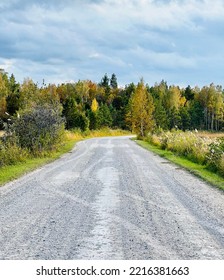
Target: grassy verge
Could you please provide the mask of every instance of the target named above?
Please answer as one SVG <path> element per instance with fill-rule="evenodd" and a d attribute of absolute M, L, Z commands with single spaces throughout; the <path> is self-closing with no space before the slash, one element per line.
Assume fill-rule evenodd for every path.
<path fill-rule="evenodd" d="M 120 130 L 103 129 L 101 130 L 93 131 L 82 133 L 80 131 L 72 132 L 66 132 L 66 138 L 64 142 L 58 149 L 58 150 L 53 152 L 47 156 L 44 157 L 28 159 L 21 163 L 21 162 L 14 165 L 10 165 L 6 166 L 0 168 L 0 186 L 10 181 L 18 178 L 26 173 L 34 170 L 48 163 L 53 161 L 71 150 L 77 142 L 89 138 L 97 137 L 112 136 L 119 136 L 128 134 L 128 132 Z"/>
<path fill-rule="evenodd" d="M 0 186 L 14 179 L 16 179 L 28 172 L 32 171 L 58 158 L 63 154 L 70 151 L 74 146 L 77 141 L 72 139 L 67 139 L 63 145 L 56 151 L 55 151 L 47 156 L 43 157 L 28 159 L 21 163 L 21 162 L 14 165 L 10 165 L 6 166 L 0 168 Z"/>
<path fill-rule="evenodd" d="M 176 164 L 186 169 L 195 175 L 199 177 L 214 186 L 219 188 L 220 189 L 224 190 L 224 182 L 223 177 L 220 176 L 206 169 L 206 166 L 204 165 L 197 164 L 183 157 L 175 155 L 175 154 L 170 151 L 164 150 L 161 149 L 144 141 L 140 140 L 136 140 L 137 144 L 138 144 L 144 148 L 157 154 L 162 157 L 163 157 Z"/>

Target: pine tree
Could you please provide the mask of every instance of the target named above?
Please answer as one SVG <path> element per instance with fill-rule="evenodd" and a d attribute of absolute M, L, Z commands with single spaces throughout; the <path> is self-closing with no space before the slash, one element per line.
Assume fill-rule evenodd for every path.
<path fill-rule="evenodd" d="M 13 115 L 19 110 L 20 104 L 19 105 L 20 92 L 20 87 L 19 83 L 17 83 L 13 74 L 12 74 L 9 79 L 9 91 L 8 95 L 6 99 L 7 103 L 7 113 L 11 114 L 9 115 Z"/>
<path fill-rule="evenodd" d="M 99 86 L 103 88 L 105 93 L 105 98 L 107 101 L 107 99 L 110 94 L 109 78 L 108 77 L 106 73 L 101 80 L 101 81 L 99 85 Z"/>
<path fill-rule="evenodd" d="M 157 100 L 156 104 L 155 102 L 155 108 L 154 115 L 156 126 L 159 128 L 166 129 L 164 130 L 168 129 L 168 120 L 165 108 L 162 105 L 161 101 L 160 100 Z"/>
<path fill-rule="evenodd" d="M 102 104 L 99 109 L 98 116 L 99 122 L 99 126 L 102 127 L 111 127 L 113 119 L 112 121 L 112 118 L 111 113 L 109 108 L 106 104 Z"/>
<path fill-rule="evenodd" d="M 189 109 L 185 106 L 186 107 L 182 106 L 184 107 L 180 107 L 179 114 L 180 114 L 181 122 L 180 128 L 183 130 L 191 129 L 191 118 L 189 113 Z"/>
<path fill-rule="evenodd" d="M 115 74 L 113 73 L 110 80 L 110 85 L 112 89 L 114 89 L 118 88 L 117 78 Z"/>

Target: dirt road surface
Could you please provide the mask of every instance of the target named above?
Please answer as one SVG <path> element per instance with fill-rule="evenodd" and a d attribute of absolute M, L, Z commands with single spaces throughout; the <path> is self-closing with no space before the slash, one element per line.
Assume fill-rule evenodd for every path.
<path fill-rule="evenodd" d="M 114 259 L 224 259 L 224 193 L 208 185 L 184 170 L 145 150 L 127 137 L 107 137 L 87 140 L 79 143 L 72 152 L 65 155 L 60 159 L 0 188 L 0 259 Z"/>

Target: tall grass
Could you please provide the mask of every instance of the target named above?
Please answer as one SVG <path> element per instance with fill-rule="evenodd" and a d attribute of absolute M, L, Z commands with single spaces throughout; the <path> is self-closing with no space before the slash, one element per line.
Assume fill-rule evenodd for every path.
<path fill-rule="evenodd" d="M 17 178 L 27 172 L 35 169 L 42 165 L 52 161 L 58 158 L 63 154 L 70 151 L 74 146 L 76 142 L 88 138 L 96 137 L 113 136 L 118 136 L 130 134 L 131 133 L 126 131 L 120 130 L 112 130 L 108 128 L 103 129 L 99 130 L 84 132 L 79 130 L 73 131 L 65 131 L 64 138 L 60 145 L 57 145 L 54 150 L 46 151 L 41 154 L 34 154 L 30 153 L 27 149 L 22 148 L 18 145 L 16 141 L 4 141 L 3 142 L 4 138 L 0 140 L 0 185 Z"/>
<path fill-rule="evenodd" d="M 192 161 L 201 164 L 206 165 L 207 168 L 213 171 L 217 172 L 224 177 L 224 138 L 220 137 L 220 133 L 218 137 L 208 137 L 208 132 L 206 135 L 195 132 L 188 131 L 190 132 L 176 131 L 161 132 L 154 134 L 150 134 L 147 139 L 148 142 L 159 147 L 160 148 L 166 150 L 171 151 L 178 155 L 183 156 Z"/>
<path fill-rule="evenodd" d="M 25 149 L 20 147 L 15 141 L 5 142 L 0 140 L 0 167 L 3 166 L 8 165 L 12 165 L 19 162 L 22 162 L 27 161 L 25 160 L 29 158 L 29 152 Z"/>
<path fill-rule="evenodd" d="M 213 132 L 203 131 L 199 131 L 198 130 L 197 135 L 203 138 L 207 138 L 215 140 L 218 138 L 220 138 L 224 137 L 224 133 L 222 132 Z"/>
<path fill-rule="evenodd" d="M 141 146 L 157 154 L 162 157 L 163 157 L 176 164 L 188 170 L 192 173 L 208 182 L 214 186 L 215 186 L 223 190 L 224 190 L 224 182 L 223 177 L 214 172 L 211 171 L 206 168 L 206 165 L 202 165 L 197 163 L 195 163 L 182 156 L 177 155 L 173 152 L 166 150 L 164 150 L 156 146 L 149 143 L 149 142 L 137 140 L 137 143 Z"/>
<path fill-rule="evenodd" d="M 67 131 L 66 135 L 67 139 L 73 139 L 78 141 L 79 140 L 86 138 L 104 137 L 109 136 L 117 136 L 130 135 L 130 132 L 128 131 L 123 130 L 119 129 L 111 129 L 107 127 L 97 130 L 94 130 L 82 131 L 79 129 L 73 130 L 71 131 Z"/>

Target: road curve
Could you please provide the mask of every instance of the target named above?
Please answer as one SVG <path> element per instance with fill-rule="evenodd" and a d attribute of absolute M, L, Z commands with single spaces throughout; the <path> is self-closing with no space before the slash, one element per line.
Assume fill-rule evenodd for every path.
<path fill-rule="evenodd" d="M 62 158 L 0 188 L 0 259 L 131 259 L 224 259 L 224 193 L 208 185 L 184 170 L 145 150 L 127 137 L 104 137 L 79 142 L 72 152 L 65 155 Z"/>

